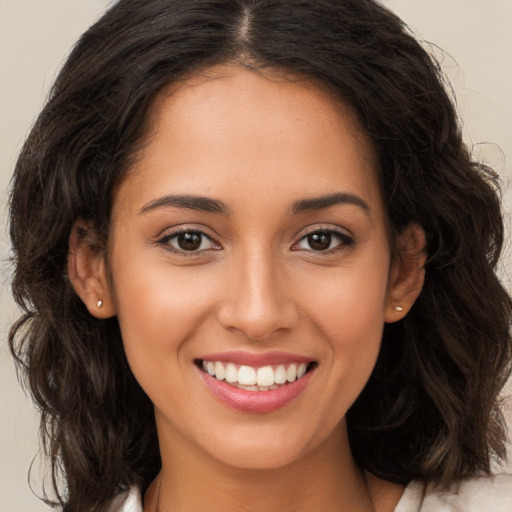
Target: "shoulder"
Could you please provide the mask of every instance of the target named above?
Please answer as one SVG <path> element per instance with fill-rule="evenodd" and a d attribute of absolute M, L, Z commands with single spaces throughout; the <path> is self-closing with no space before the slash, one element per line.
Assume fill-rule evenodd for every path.
<path fill-rule="evenodd" d="M 442 488 L 435 485 L 417 481 L 411 482 L 407 487 L 401 500 L 394 512 L 512 512 L 512 474 L 499 474 L 494 476 L 473 478 L 460 481 L 446 488 Z"/>
<path fill-rule="evenodd" d="M 129 491 L 121 494 L 115 497 L 109 505 L 108 512 L 143 512 L 142 503 L 139 489 L 133 486 Z"/>

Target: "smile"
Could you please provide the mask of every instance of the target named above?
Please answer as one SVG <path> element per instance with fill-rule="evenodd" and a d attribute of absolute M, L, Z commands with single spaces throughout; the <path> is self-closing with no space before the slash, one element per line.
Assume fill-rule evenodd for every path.
<path fill-rule="evenodd" d="M 269 413 L 277 410 L 294 401 L 307 387 L 319 363 L 300 357 L 286 357 L 282 355 L 260 356 L 253 356 L 237 353 L 231 353 L 206 357 L 194 361 L 199 374 L 206 386 L 216 399 L 230 408 L 241 412 L 260 413 Z"/>
<path fill-rule="evenodd" d="M 223 381 L 235 387 L 249 391 L 268 391 L 277 389 L 283 385 L 294 382 L 302 378 L 315 363 L 294 363 L 256 367 L 245 365 L 239 365 L 232 363 L 225 363 L 218 361 L 212 361 L 200 360 L 200 368 L 205 372 L 219 381 Z"/>

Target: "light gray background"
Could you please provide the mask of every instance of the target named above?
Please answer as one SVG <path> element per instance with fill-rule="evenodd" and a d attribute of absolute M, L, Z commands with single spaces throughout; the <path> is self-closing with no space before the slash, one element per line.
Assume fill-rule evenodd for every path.
<path fill-rule="evenodd" d="M 420 39 L 433 42 L 447 53 L 443 58 L 444 67 L 454 86 L 464 122 L 465 138 L 478 155 L 502 174 L 506 185 L 512 177 L 512 141 L 510 125 L 512 117 L 512 65 L 509 58 L 512 45 L 512 0 L 384 0 L 384 4 L 396 11 L 411 27 Z M 3 263 L 8 257 L 5 212 L 6 192 L 14 162 L 23 140 L 42 104 L 56 73 L 77 37 L 101 14 L 109 2 L 105 0 L 0 0 L 0 185 L 2 205 L 2 219 L 0 233 L 0 258 Z M 19 388 L 5 341 L 9 325 L 17 315 L 9 291 L 9 264 L 2 263 L 0 298 L 0 326 L 2 338 L 0 344 L 0 512 L 41 512 L 50 510 L 32 495 L 27 482 L 27 470 L 38 449 L 37 436 L 37 417 L 29 401 Z M 512 192 L 506 187 L 504 199 L 506 210 L 512 212 Z M 40 491 L 38 480 L 42 470 L 36 461 L 33 481 L 35 490 Z M 504 268 L 501 274 L 510 290 L 510 280 Z M 512 269 L 510 256 L 505 258 L 504 266 Z M 509 420 L 512 426 L 512 415 L 509 410 Z"/>

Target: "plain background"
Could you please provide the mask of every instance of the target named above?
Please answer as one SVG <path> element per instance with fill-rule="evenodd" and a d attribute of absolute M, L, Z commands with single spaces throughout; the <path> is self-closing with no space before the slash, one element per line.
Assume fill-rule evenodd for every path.
<path fill-rule="evenodd" d="M 28 469 L 38 449 L 37 430 L 38 418 L 30 402 L 19 387 L 6 344 L 7 330 L 17 313 L 9 292 L 9 253 L 6 230 L 6 191 L 18 151 L 35 117 L 41 108 L 47 91 L 75 40 L 104 10 L 109 3 L 105 0 L 0 0 L 0 185 L 2 205 L 2 216 L 0 234 L 1 283 L 0 294 L 0 483 L 0 512 L 42 512 L 49 509 L 31 494 L 27 480 Z M 509 159 L 512 154 L 512 141 L 510 125 L 512 117 L 512 65 L 509 58 L 512 45 L 512 0 L 384 0 L 383 3 L 399 14 L 410 26 L 420 40 L 432 42 L 446 53 L 432 46 L 453 86 L 464 123 L 465 139 L 479 157 L 497 169 L 504 178 L 504 201 L 509 227 L 512 208 L 512 193 L 507 183 L 512 179 L 512 167 Z M 512 272 L 511 245 L 506 248 L 502 277 L 510 291 L 512 279 L 506 274 Z M 35 461 L 32 480 L 35 491 L 40 492 L 39 476 L 42 472 L 41 464 Z M 512 426 L 512 416 L 509 405 L 509 421 Z"/>

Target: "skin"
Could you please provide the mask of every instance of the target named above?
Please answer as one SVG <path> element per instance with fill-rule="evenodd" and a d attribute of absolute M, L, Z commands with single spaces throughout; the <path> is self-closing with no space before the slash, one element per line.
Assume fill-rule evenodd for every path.
<path fill-rule="evenodd" d="M 188 510 L 227 511 L 393 510 L 404 488 L 364 474 L 352 459 L 344 416 L 368 380 L 378 355 L 384 322 L 399 321 L 411 307 L 422 287 L 424 234 L 419 226 L 409 226 L 397 241 L 399 251 L 416 256 L 392 259 L 385 212 L 377 177 L 378 167 L 372 147 L 349 110 L 306 82 L 291 83 L 231 66 L 212 69 L 207 77 L 192 77 L 163 91 L 150 109 L 147 139 L 133 167 L 115 193 L 107 260 L 76 237 L 77 223 L 70 239 L 69 273 L 76 290 L 95 317 L 118 316 L 126 352 L 133 373 L 154 404 L 162 458 L 162 471 L 145 496 L 145 511 Z M 318 364 L 308 385 L 295 400 L 274 412 L 261 414 L 241 412 L 222 404 L 204 384 L 193 361 L 203 354 L 233 350 L 260 353 L 277 350 L 305 356 Z M 201 196 L 221 202 L 226 212 L 208 212 L 170 204 L 162 199 L 170 195 Z M 199 250 L 187 252 L 179 248 L 176 229 L 205 233 Z M 292 208 L 298 201 L 327 196 L 344 193 L 342 202 L 297 212 Z M 331 230 L 330 250 L 313 250 L 308 233 Z"/>

